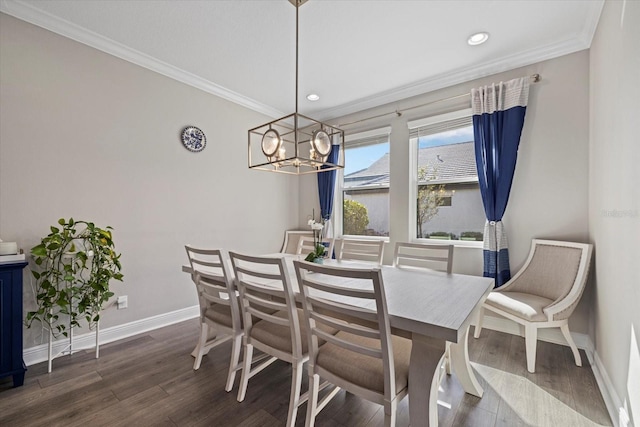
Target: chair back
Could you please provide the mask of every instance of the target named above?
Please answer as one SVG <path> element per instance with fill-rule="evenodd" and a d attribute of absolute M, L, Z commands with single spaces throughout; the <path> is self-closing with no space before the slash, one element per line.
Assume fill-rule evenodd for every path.
<path fill-rule="evenodd" d="M 396 266 L 409 266 L 414 267 L 427 268 L 435 270 L 444 271 L 450 274 L 452 272 L 453 258 L 453 253 L 454 247 L 450 244 L 418 244 L 402 242 L 398 242 L 395 247 L 393 265 Z"/>
<path fill-rule="evenodd" d="M 380 240 L 366 240 L 346 239 L 342 238 L 339 242 L 338 250 L 336 256 L 338 260 L 347 260 L 371 262 L 381 266 L 382 263 L 384 246 L 385 242 Z"/>
<path fill-rule="evenodd" d="M 313 232 L 310 230 L 286 230 L 285 233 L 283 245 L 280 252 L 290 254 L 296 254 L 300 238 L 304 236 L 307 237 L 313 237 Z"/>
<path fill-rule="evenodd" d="M 342 388 L 355 387 L 356 393 L 374 401 L 380 401 L 381 394 L 390 400 L 396 396 L 395 371 L 388 313 L 382 275 L 380 268 L 364 269 L 354 269 L 320 265 L 303 261 L 294 261 L 300 292 L 303 298 L 303 307 L 309 333 L 309 364 L 321 377 Z M 337 372 L 336 366 L 348 369 L 353 361 L 352 355 L 363 355 L 380 360 L 383 366 L 384 390 L 365 389 L 361 386 L 344 384 L 346 380 Z M 318 357 L 319 343 L 323 346 L 337 346 L 340 350 L 337 354 L 344 354 L 344 360 L 329 360 L 330 366 Z M 329 334 L 320 329 L 320 325 L 339 330 L 336 335 Z M 365 306 L 371 308 L 359 308 Z"/>
<path fill-rule="evenodd" d="M 301 335 L 294 294 L 284 258 L 259 257 L 230 252 L 230 256 L 240 296 L 240 304 L 243 317 L 245 334 L 256 347 L 264 351 L 264 346 L 270 347 L 268 352 L 273 355 L 283 360 L 291 360 L 291 355 L 302 357 Z M 290 329 L 292 353 L 286 353 L 263 342 L 256 343 L 257 338 L 252 334 L 252 328 L 258 321 L 267 322 L 276 326 L 282 326 Z"/>
<path fill-rule="evenodd" d="M 241 319 L 238 301 L 233 280 L 226 262 L 227 262 L 221 250 L 197 248 L 190 245 L 185 245 L 185 247 L 191 268 L 193 272 L 191 276 L 197 288 L 200 308 L 201 321 L 203 321 L 205 315 L 209 309 L 215 310 L 215 305 L 228 307 L 231 318 L 232 328 L 237 331 L 241 330 Z"/>
<path fill-rule="evenodd" d="M 314 241 L 315 241 L 313 236 L 301 236 L 299 239 L 298 246 L 296 252 L 297 255 L 305 255 L 310 253 L 315 250 L 314 245 Z M 334 239 L 330 238 L 325 238 L 321 240 L 323 245 L 327 248 L 326 254 L 328 254 L 329 259 L 333 253 L 334 247 Z"/>
<path fill-rule="evenodd" d="M 556 320 L 568 318 L 577 304 L 583 292 L 588 274 L 593 245 L 589 244 L 549 240 L 533 239 L 529 255 L 524 265 L 513 278 L 498 290 L 503 291 L 510 291 L 531 294 L 550 299 L 555 302 L 545 308 L 545 312 Z"/>

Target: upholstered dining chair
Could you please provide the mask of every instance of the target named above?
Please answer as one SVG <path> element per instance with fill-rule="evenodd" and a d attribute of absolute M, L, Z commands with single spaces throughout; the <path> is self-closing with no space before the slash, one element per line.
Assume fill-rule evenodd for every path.
<path fill-rule="evenodd" d="M 285 233 L 283 245 L 280 252 L 288 254 L 294 254 L 295 256 L 299 243 L 299 239 L 302 237 L 313 237 L 313 232 L 310 230 L 286 230 Z"/>
<path fill-rule="evenodd" d="M 396 242 L 393 261 L 393 266 L 407 266 L 434 269 L 440 271 L 444 271 L 450 274 L 452 271 L 454 246 L 450 244 L 424 244 L 401 242 Z"/>
<path fill-rule="evenodd" d="M 589 244 L 547 240 L 533 239 L 529 255 L 524 265 L 506 284 L 490 293 L 479 312 L 474 337 L 479 338 L 486 309 L 492 311 L 524 326 L 527 368 L 530 373 L 535 373 L 536 348 L 538 328 L 546 328 L 559 327 L 572 351 L 577 366 L 581 366 L 581 357 L 569 330 L 568 320 L 581 298 L 587 279 L 593 246 Z"/>
<path fill-rule="evenodd" d="M 294 264 L 300 290 L 303 297 L 304 316 L 308 331 L 309 360 L 308 364 L 309 386 L 306 426 L 313 426 L 317 415 L 341 389 L 384 406 L 384 426 L 395 426 L 397 404 L 408 392 L 408 377 L 411 348 L 411 340 L 391 335 L 382 274 L 380 268 L 364 269 L 352 269 L 320 265 L 296 260 Z M 336 386 L 318 402 L 321 378 Z M 365 301 L 367 305 L 375 304 L 372 309 L 359 308 L 353 304 L 355 300 Z M 337 334 L 331 335 L 322 330 L 322 326 L 338 329 Z M 349 284 L 340 285 L 342 278 Z"/>
<path fill-rule="evenodd" d="M 337 260 L 348 260 L 373 263 L 381 266 L 383 257 L 384 246 L 386 242 L 379 240 L 368 240 L 360 239 L 343 238 L 338 241 L 336 255 Z"/>
<path fill-rule="evenodd" d="M 314 244 L 315 240 L 313 236 L 301 236 L 299 239 L 298 246 L 296 252 L 297 255 L 301 255 L 308 254 L 314 251 Z M 321 241 L 327 249 L 327 253 L 330 258 L 333 253 L 334 249 L 334 238 L 322 238 Z"/>
<path fill-rule="evenodd" d="M 196 248 L 187 244 L 185 247 L 192 270 L 192 277 L 197 289 L 200 308 L 200 334 L 198 342 L 192 354 L 195 358 L 193 370 L 198 370 L 200 366 L 203 356 L 213 348 L 227 341 L 232 339 L 232 348 L 225 391 L 232 391 L 236 373 L 240 368 L 239 360 L 243 333 L 239 305 L 230 271 L 226 263 L 226 258 L 220 250 Z"/>
<path fill-rule="evenodd" d="M 303 363 L 308 359 L 308 349 L 307 330 L 304 323 L 302 309 L 297 309 L 293 290 L 284 258 L 257 257 L 230 252 L 230 257 L 237 280 L 237 286 L 239 291 L 244 325 L 242 375 L 237 400 L 242 403 L 246 395 L 249 379 L 264 369 L 277 359 L 290 363 L 292 367 L 292 379 L 286 427 L 295 425 L 298 407 L 307 401 L 309 393 L 301 394 L 301 388 Z M 251 369 L 254 348 L 273 357 Z M 337 331 L 330 329 L 325 330 L 330 334 Z"/>

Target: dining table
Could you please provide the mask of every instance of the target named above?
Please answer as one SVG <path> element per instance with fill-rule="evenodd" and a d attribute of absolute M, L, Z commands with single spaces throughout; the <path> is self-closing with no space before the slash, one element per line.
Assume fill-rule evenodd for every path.
<path fill-rule="evenodd" d="M 362 262 L 325 259 L 324 264 L 336 267 L 355 268 L 368 268 L 377 267 L 381 269 L 391 329 L 393 334 L 409 338 L 412 342 L 408 380 L 409 414 L 411 426 L 437 427 L 438 422 L 437 399 L 441 365 L 448 342 L 450 347 L 450 365 L 465 392 L 481 398 L 484 393 L 471 366 L 468 354 L 468 330 L 479 308 L 493 287 L 495 280 L 485 277 L 448 273 L 420 268 L 382 265 L 378 266 Z M 303 259 L 299 256 L 279 253 L 264 256 L 284 258 L 288 276 L 295 293 L 298 287 L 293 261 Z M 184 265 L 181 270 L 190 274 L 194 273 L 189 265 Z M 357 305 L 355 301 L 348 302 Z"/>

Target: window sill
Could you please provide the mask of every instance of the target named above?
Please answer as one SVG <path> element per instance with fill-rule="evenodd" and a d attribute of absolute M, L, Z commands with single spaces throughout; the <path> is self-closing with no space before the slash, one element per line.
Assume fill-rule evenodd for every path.
<path fill-rule="evenodd" d="M 336 240 L 343 239 L 363 240 L 376 241 L 383 241 L 387 243 L 389 243 L 389 237 L 387 236 L 374 236 L 354 235 L 343 235 L 335 237 Z"/>
<path fill-rule="evenodd" d="M 429 239 L 414 239 L 413 243 L 449 245 L 453 245 L 455 247 L 472 248 L 483 249 L 483 241 L 475 241 L 453 240 Z"/>

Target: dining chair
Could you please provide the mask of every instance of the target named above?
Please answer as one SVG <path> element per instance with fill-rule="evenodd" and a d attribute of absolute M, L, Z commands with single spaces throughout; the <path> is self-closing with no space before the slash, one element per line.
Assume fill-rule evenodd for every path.
<path fill-rule="evenodd" d="M 428 244 L 401 242 L 397 242 L 395 246 L 393 262 L 393 267 L 406 267 L 417 268 L 440 271 L 452 274 L 454 247 L 452 244 Z M 450 342 L 446 342 L 445 356 L 443 360 L 444 366 L 443 374 L 451 375 L 451 371 Z M 440 381 L 444 378 L 441 376 Z"/>
<path fill-rule="evenodd" d="M 285 233 L 283 245 L 280 252 L 290 254 L 296 254 L 297 248 L 299 243 L 299 239 L 304 236 L 305 237 L 313 237 L 313 232 L 310 230 L 286 230 Z"/>
<path fill-rule="evenodd" d="M 337 260 L 341 261 L 344 260 L 361 261 L 374 263 L 378 265 L 382 265 L 383 253 L 385 241 L 379 240 L 362 240 L 343 238 L 338 241 L 338 249 L 336 255 Z"/>
<path fill-rule="evenodd" d="M 226 259 L 220 250 L 197 248 L 190 245 L 185 246 L 192 272 L 191 276 L 197 288 L 200 310 L 200 333 L 197 345 L 192 354 L 195 358 L 193 369 L 198 371 L 203 357 L 213 348 L 232 339 L 232 348 L 226 385 L 225 389 L 228 393 L 233 387 L 236 373 L 240 368 L 239 360 L 243 333 L 239 304 L 232 278 L 226 264 Z"/>
<path fill-rule="evenodd" d="M 478 338 L 482 329 L 482 323 L 486 310 L 494 312 L 524 326 L 525 346 L 528 372 L 535 373 L 535 365 L 538 329 L 545 328 L 559 327 L 572 351 L 577 367 L 582 365 L 581 357 L 568 327 L 568 320 L 581 298 L 588 275 L 593 245 L 589 244 L 549 240 L 533 239 L 529 255 L 523 267 L 506 283 L 501 287 L 493 290 L 486 299 L 479 312 L 473 337 Z"/>
<path fill-rule="evenodd" d="M 293 290 L 284 258 L 257 257 L 230 252 L 230 256 L 239 289 L 244 326 L 243 348 L 244 352 L 240 385 L 237 399 L 240 403 L 245 399 L 249 379 L 278 359 L 290 363 L 292 367 L 292 378 L 287 421 L 287 427 L 294 426 L 299 406 L 307 401 L 309 393 L 301 394 L 301 388 L 303 363 L 308 359 L 308 350 L 307 329 L 304 322 L 302 309 L 297 309 Z M 254 348 L 271 356 L 268 360 L 251 369 L 251 364 Z M 328 334 L 335 333 L 333 329 L 325 329 Z"/>
<path fill-rule="evenodd" d="M 313 426 L 317 415 L 341 389 L 384 406 L 384 426 L 395 426 L 397 403 L 408 393 L 408 380 L 411 340 L 391 335 L 390 326 L 382 275 L 380 268 L 358 269 L 327 266 L 295 260 L 294 264 L 299 286 L 303 299 L 304 318 L 309 332 L 308 336 L 309 358 L 308 364 L 309 386 L 309 400 L 307 408 L 306 427 Z M 321 378 L 336 386 L 318 402 Z M 327 334 L 320 326 L 335 328 L 339 331 L 334 335 Z M 363 302 L 372 309 L 360 308 L 353 304 L 357 301 Z"/>
<path fill-rule="evenodd" d="M 296 255 L 302 255 L 310 253 L 314 251 L 314 244 L 315 240 L 313 236 L 300 236 L 298 243 L 298 246 L 296 251 Z M 321 241 L 327 249 L 327 254 L 330 259 L 332 255 L 334 250 L 334 242 L 335 242 L 333 238 L 323 238 Z"/>
<path fill-rule="evenodd" d="M 393 266 L 406 266 L 432 269 L 440 271 L 444 271 L 449 274 L 452 272 L 454 246 L 450 244 L 424 244 L 401 242 L 396 242 L 393 261 Z"/>

